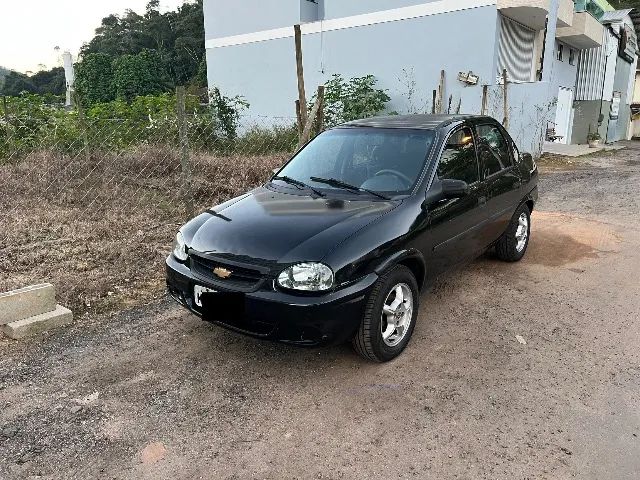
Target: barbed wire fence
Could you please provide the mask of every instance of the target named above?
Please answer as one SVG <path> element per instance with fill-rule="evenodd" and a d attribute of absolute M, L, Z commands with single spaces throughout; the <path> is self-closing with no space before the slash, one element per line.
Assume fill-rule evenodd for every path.
<path fill-rule="evenodd" d="M 129 111 L 120 116 L 116 107 L 108 112 L 87 112 L 80 108 L 65 111 L 61 106 L 39 104 L 33 105 L 23 99 L 2 99 L 0 119 L 0 291 L 41 282 L 51 282 L 56 286 L 59 298 L 78 313 L 107 309 L 132 301 L 147 293 L 160 294 L 164 291 L 163 260 L 179 227 L 194 214 L 235 196 L 267 180 L 273 169 L 283 164 L 297 148 L 298 136 L 295 117 L 237 116 L 231 129 L 224 126 L 206 106 L 194 104 L 194 99 L 178 89 L 176 96 L 167 96 L 163 108 L 142 109 L 133 115 Z"/>

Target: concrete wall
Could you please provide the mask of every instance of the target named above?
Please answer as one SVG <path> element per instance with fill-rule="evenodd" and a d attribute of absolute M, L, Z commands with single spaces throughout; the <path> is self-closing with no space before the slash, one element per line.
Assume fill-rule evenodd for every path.
<path fill-rule="evenodd" d="M 610 128 L 608 138 L 614 141 L 623 140 L 627 138 L 627 133 L 631 120 L 631 114 L 630 105 L 632 102 L 629 85 L 631 76 L 635 77 L 635 63 L 631 64 L 619 57 L 616 69 L 614 83 L 614 92 L 621 92 L 621 96 L 619 116 L 617 120 L 610 122 L 616 126 Z"/>
<path fill-rule="evenodd" d="M 573 132 L 572 130 L 571 144 L 586 144 L 588 133 L 597 129 L 601 137 L 605 140 L 608 126 L 608 116 L 611 105 L 610 101 L 593 100 L 591 101 L 581 101 L 575 102 Z M 598 119 L 601 112 L 604 118 L 602 125 L 598 126 Z"/>
<path fill-rule="evenodd" d="M 502 120 L 502 86 L 495 85 L 499 29 L 499 18 L 496 5 L 483 5 L 462 10 L 456 0 L 437 1 L 438 7 L 421 17 L 360 26 L 356 26 L 320 31 L 320 23 L 308 25 L 307 33 L 303 37 L 305 78 L 309 99 L 319 84 L 325 83 L 335 72 L 347 78 L 372 74 L 377 78 L 379 87 L 387 90 L 391 98 L 387 109 L 401 113 L 427 112 L 431 111 L 431 91 L 437 88 L 441 69 L 446 71 L 445 99 L 452 95 L 452 110 L 461 102 L 461 113 L 479 114 L 483 83 L 490 86 L 490 113 Z M 293 124 L 295 120 L 294 102 L 297 97 L 294 46 L 292 33 L 283 33 L 285 37 L 208 49 L 207 54 L 209 85 L 219 87 L 225 95 L 243 95 L 251 105 L 249 112 L 250 116 L 284 117 Z M 563 63 L 557 62 L 551 52 L 545 58 L 545 81 L 509 85 L 510 131 L 522 150 L 538 155 L 547 122 L 555 117 L 554 103 L 559 86 L 574 86 L 576 67 L 568 65 L 568 55 Z M 247 4 L 254 4 L 254 0 L 235 1 L 233 9 L 223 5 L 223 0 L 204 0 L 209 9 L 205 13 L 206 17 L 216 17 L 215 5 L 224 13 L 216 19 L 208 18 L 207 39 L 239 33 L 294 25 L 301 14 L 299 1 L 285 0 L 290 6 L 284 10 L 280 1 L 263 0 L 260 13 L 241 25 L 229 26 L 234 16 L 248 14 Z M 325 0 L 317 6 L 326 19 L 432 2 L 415 0 Z M 457 80 L 458 72 L 471 70 L 480 77 L 479 86 L 468 86 Z M 547 53 L 554 50 L 555 17 L 551 19 Z M 408 98 L 407 83 L 413 84 L 416 93 L 412 99 Z M 277 15 L 269 11 L 283 12 L 287 15 Z M 454 11 L 437 13 L 448 8 Z"/>
<path fill-rule="evenodd" d="M 323 0 L 324 4 L 324 15 L 325 19 L 332 19 L 361 14 L 403 7 L 433 2 L 438 0 Z"/>
<path fill-rule="evenodd" d="M 301 2 L 310 3 L 305 0 L 236 0 L 232 1 L 226 0 L 204 0 L 205 39 L 217 38 L 254 32 L 289 26 L 300 23 L 301 19 Z M 305 4 L 306 9 L 303 13 L 308 14 L 309 10 Z"/>
<path fill-rule="evenodd" d="M 507 129 L 521 151 L 530 153 L 536 157 L 540 154 L 548 122 L 555 120 L 555 100 L 554 86 L 547 82 L 531 82 L 533 83 L 509 84 L 508 89 L 509 116 Z M 501 121 L 503 117 L 503 99 L 502 86 L 496 85 L 489 88 L 488 105 L 489 109 L 488 114 Z"/>
<path fill-rule="evenodd" d="M 418 96 L 413 102 L 427 110 L 431 108 L 431 93 L 438 85 L 441 69 L 445 69 L 447 76 L 446 96 L 453 95 L 453 106 L 461 99 L 463 112 L 479 112 L 482 86 L 467 87 L 456 79 L 458 72 L 473 70 L 480 78 L 480 83 L 494 83 L 497 14 L 495 5 L 386 23 L 350 28 L 303 36 L 304 65 L 307 89 L 310 93 L 337 72 L 347 78 L 372 74 L 378 79 L 380 87 L 387 90 L 392 99 L 388 109 L 406 113 L 408 107 L 406 90 L 401 81 L 406 80 L 403 69 L 407 71 L 410 82 L 415 79 Z M 254 43 L 209 49 L 207 53 L 209 86 L 218 86 L 225 95 L 243 94 L 251 105 L 251 115 L 282 116 L 294 116 L 294 102 L 297 96 L 293 37 Z"/>

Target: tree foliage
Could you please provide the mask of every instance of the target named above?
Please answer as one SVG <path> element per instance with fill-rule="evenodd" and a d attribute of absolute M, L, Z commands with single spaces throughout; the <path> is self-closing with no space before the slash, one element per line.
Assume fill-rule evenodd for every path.
<path fill-rule="evenodd" d="M 130 101 L 139 96 L 155 95 L 166 91 L 171 88 L 171 83 L 166 72 L 164 62 L 157 51 L 144 50 L 135 55 L 123 55 L 115 59 L 112 66 L 113 74 L 113 86 L 115 98 Z"/>
<path fill-rule="evenodd" d="M 93 53 L 85 56 L 82 62 L 76 65 L 75 76 L 75 84 L 74 88 L 85 105 L 89 105 L 97 103 L 109 102 L 115 99 L 115 92 L 113 82 L 113 66 L 114 58 L 109 55 L 102 53 Z"/>
<path fill-rule="evenodd" d="M 154 51 L 161 60 L 166 76 L 169 80 L 167 87 L 192 83 L 198 80 L 198 71 L 205 53 L 204 38 L 204 22 L 202 0 L 197 0 L 192 3 L 185 3 L 175 11 L 160 13 L 158 0 L 150 0 L 144 15 L 128 10 L 123 16 L 111 15 L 103 19 L 101 25 L 96 31 L 95 37 L 83 47 L 81 54 L 85 56 L 97 53 L 105 54 L 115 58 L 127 55 L 137 55 L 147 51 Z"/>
<path fill-rule="evenodd" d="M 617 9 L 632 8 L 640 9 L 640 0 L 609 0 L 609 2 L 613 7 Z"/>
<path fill-rule="evenodd" d="M 172 91 L 176 85 L 206 86 L 206 72 L 203 76 L 202 66 L 205 58 L 203 0 L 185 3 L 175 11 L 160 13 L 158 0 L 150 0 L 143 15 L 129 10 L 123 15 L 109 15 L 103 19 L 94 36 L 81 50 L 82 61 L 76 65 L 76 89 L 87 105 L 112 101 L 116 98 L 132 99 L 139 96 Z M 66 88 L 64 69 L 58 67 L 48 71 L 40 72 L 30 77 L 16 72 L 6 72 L 4 83 L 0 77 L 0 93 L 10 96 L 17 96 L 24 92 L 39 94 L 63 94 Z"/>
<path fill-rule="evenodd" d="M 16 96 L 24 92 L 43 95 L 63 95 L 66 89 L 66 84 L 64 70 L 61 66 L 51 70 L 39 72 L 32 76 L 28 76 L 18 72 L 10 71 L 5 74 L 3 82 L 0 78 L 0 93 L 9 96 Z"/>

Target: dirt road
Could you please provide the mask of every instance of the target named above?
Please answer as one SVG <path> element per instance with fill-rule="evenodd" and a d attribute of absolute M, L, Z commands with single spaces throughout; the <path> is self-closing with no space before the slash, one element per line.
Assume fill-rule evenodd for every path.
<path fill-rule="evenodd" d="M 540 204 L 533 220 L 532 244 L 524 261 L 510 266 L 487 256 L 445 279 L 423 297 L 418 326 L 406 352 L 394 362 L 378 366 L 359 359 L 348 347 L 308 350 L 254 341 L 203 323 L 166 301 L 104 318 L 82 319 L 72 328 L 20 343 L 0 339 L 0 478 L 222 478 L 235 479 L 268 478 L 583 479 L 640 479 L 640 229 L 639 225 L 640 145 L 631 143 L 626 150 L 568 163 L 563 159 L 543 164 Z"/>

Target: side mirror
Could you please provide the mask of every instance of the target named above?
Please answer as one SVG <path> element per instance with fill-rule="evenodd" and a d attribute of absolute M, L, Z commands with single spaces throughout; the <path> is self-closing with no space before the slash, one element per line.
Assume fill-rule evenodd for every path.
<path fill-rule="evenodd" d="M 522 153 L 521 156 L 522 161 L 527 162 L 527 164 L 531 164 L 533 162 L 533 158 L 531 154 L 529 153 Z"/>
<path fill-rule="evenodd" d="M 426 209 L 436 203 L 446 199 L 446 200 L 466 197 L 470 192 L 470 187 L 466 182 L 459 180 L 446 179 L 434 183 L 431 188 L 427 193 L 425 200 L 422 205 L 424 209 Z"/>
<path fill-rule="evenodd" d="M 441 181 L 443 198 L 448 199 L 462 198 L 470 194 L 470 190 L 469 186 L 465 181 L 459 180 L 446 179 Z"/>

